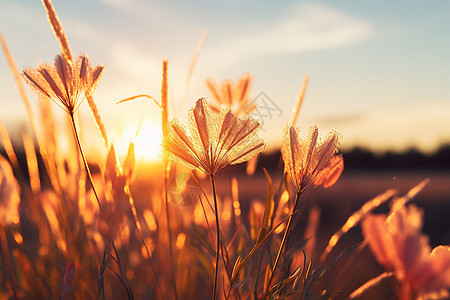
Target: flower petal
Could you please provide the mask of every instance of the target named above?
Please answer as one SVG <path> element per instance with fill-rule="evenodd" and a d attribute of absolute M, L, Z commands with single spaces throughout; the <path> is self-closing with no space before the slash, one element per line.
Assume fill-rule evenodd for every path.
<path fill-rule="evenodd" d="M 204 149 L 208 148 L 210 144 L 209 137 L 208 123 L 207 120 L 209 113 L 209 109 L 206 104 L 204 99 L 199 99 L 196 103 L 194 109 L 192 110 L 193 118 L 194 123 L 195 122 L 196 126 L 196 130 L 199 136 Z"/>
<path fill-rule="evenodd" d="M 328 164 L 326 168 L 325 168 L 319 173 L 314 182 L 314 185 L 318 186 L 321 185 L 326 189 L 332 186 L 336 183 L 340 176 L 344 168 L 344 163 L 343 156 L 341 155 L 337 155 L 332 157 Z"/>

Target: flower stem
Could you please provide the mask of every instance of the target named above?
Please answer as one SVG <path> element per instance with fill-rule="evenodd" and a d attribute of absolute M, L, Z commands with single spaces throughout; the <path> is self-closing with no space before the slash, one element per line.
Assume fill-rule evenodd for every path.
<path fill-rule="evenodd" d="M 132 290 L 128 283 L 125 271 L 122 266 L 119 256 L 119 254 L 115 246 L 114 241 L 112 241 L 112 246 L 116 256 L 116 263 L 120 270 L 122 279 L 121 281 L 124 286 L 126 290 L 128 299 L 130 300 L 134 300 L 134 298 Z"/>
<path fill-rule="evenodd" d="M 213 294 L 213 298 L 211 299 L 215 300 L 216 299 L 217 287 L 217 281 L 219 265 L 219 261 L 220 241 L 220 233 L 219 220 L 219 216 L 218 209 L 216 192 L 215 179 L 214 175 L 210 176 L 211 181 L 212 189 L 214 200 L 215 217 L 216 221 L 216 233 L 217 237 L 216 254 L 216 259 L 215 272 L 214 279 Z"/>
<path fill-rule="evenodd" d="M 288 220 L 288 222 L 278 253 L 274 263 L 270 277 L 270 278 L 267 284 L 266 291 L 268 291 L 276 269 L 278 265 L 281 254 L 286 243 L 290 228 L 293 217 L 298 203 L 299 197 L 300 199 L 301 192 L 297 192 L 296 198 L 294 204 L 293 210 Z"/>
<path fill-rule="evenodd" d="M 178 300 L 174 262 L 173 256 L 172 235 L 170 224 L 170 213 L 168 201 L 168 186 L 170 167 L 170 161 L 167 157 L 164 161 L 164 193 L 166 216 L 168 234 L 169 252 L 171 275 L 173 284 L 173 288 L 175 300 Z M 161 89 L 161 113 L 162 129 L 163 139 L 167 138 L 168 134 L 168 130 L 167 126 L 169 113 L 168 108 L 168 61 L 166 58 L 163 62 L 163 67 Z"/>
<path fill-rule="evenodd" d="M 107 259 L 108 248 L 108 244 L 105 244 L 105 247 L 103 255 L 101 265 L 100 263 L 100 268 L 98 278 L 98 292 L 97 299 L 101 298 L 99 297 L 101 296 L 103 300 L 105 300 L 104 287 L 104 277 L 105 271 L 109 262 L 109 258 Z"/>
<path fill-rule="evenodd" d="M 99 210 L 101 207 L 100 200 L 95 188 L 91 173 L 85 156 L 80 141 L 73 113 L 69 113 L 75 137 L 78 147 L 79 150 L 82 157 L 83 162 L 93 191 L 99 206 Z"/>
<path fill-rule="evenodd" d="M 101 206 L 100 202 L 99 197 L 95 188 L 92 176 L 85 156 L 83 151 L 81 145 L 74 117 L 74 113 L 69 113 L 74 133 L 78 148 L 81 155 L 92 189 L 96 199 L 99 206 L 99 210 L 101 210 Z M 105 245 L 105 251 L 103 257 L 102 264 L 100 265 L 99 280 L 98 284 L 99 292 L 105 300 L 104 289 L 104 274 L 108 261 L 109 260 L 104 260 L 106 256 L 107 250 L 108 245 Z"/>
<path fill-rule="evenodd" d="M 175 300 L 178 300 L 177 290 L 176 285 L 176 281 L 174 265 L 173 253 L 172 238 L 172 234 L 170 226 L 171 222 L 170 221 L 170 215 L 168 199 L 168 184 L 169 170 L 170 166 L 169 163 L 170 163 L 167 159 L 163 162 L 165 163 L 164 180 L 164 186 L 165 184 L 164 193 L 165 202 L 166 218 L 168 235 L 169 251 L 170 265 L 171 271 L 171 275 L 173 283 L 174 294 Z"/>

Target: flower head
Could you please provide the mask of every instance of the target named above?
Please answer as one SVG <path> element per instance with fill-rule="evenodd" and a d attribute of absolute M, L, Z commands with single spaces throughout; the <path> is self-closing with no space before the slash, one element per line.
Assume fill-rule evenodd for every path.
<path fill-rule="evenodd" d="M 250 74 L 246 73 L 236 82 L 228 79 L 222 81 L 220 87 L 211 79 L 207 79 L 206 82 L 207 86 L 211 93 L 216 103 L 209 103 L 210 107 L 216 112 L 218 112 L 224 107 L 229 107 L 233 114 L 240 115 L 245 113 L 249 113 L 255 109 L 255 105 L 252 105 L 248 97 L 248 93 L 250 89 L 251 83 L 251 78 Z"/>
<path fill-rule="evenodd" d="M 26 82 L 32 87 L 36 94 L 49 98 L 65 111 L 71 114 L 75 112 L 81 103 L 84 97 L 83 92 L 89 96 L 93 93 L 104 70 L 104 66 L 99 66 L 92 67 L 88 57 L 84 54 L 80 54 L 75 62 L 66 59 L 60 54 L 55 57 L 54 67 L 47 64 L 42 64 L 37 68 L 28 68 L 23 71 L 22 75 Z"/>
<path fill-rule="evenodd" d="M 229 109 L 225 109 L 217 113 L 213 113 L 203 98 L 198 100 L 194 106 L 189 112 L 189 122 L 190 136 L 188 136 L 184 127 L 175 120 L 169 122 L 168 126 L 169 134 L 165 139 L 163 145 L 165 150 L 164 154 L 179 162 L 189 168 L 201 170 L 209 175 L 214 175 L 226 166 L 230 164 L 237 164 L 248 160 L 265 149 L 265 144 L 263 140 L 257 137 L 261 124 L 257 121 L 248 116 L 242 117 L 238 117 L 232 114 Z"/>
<path fill-rule="evenodd" d="M 397 279 L 403 287 L 402 290 L 411 290 L 410 293 L 418 296 L 424 296 L 431 293 L 439 295 L 450 287 L 450 247 L 446 246 L 438 246 L 431 251 L 427 237 L 421 233 L 423 211 L 413 205 L 406 206 L 402 205 L 387 216 L 382 214 L 375 215 L 371 214 L 366 217 L 362 223 L 362 232 L 378 262 L 390 270 L 394 270 Z"/>
<path fill-rule="evenodd" d="M 299 127 L 293 126 L 287 126 L 285 130 L 285 135 L 282 144 L 281 150 L 285 166 L 285 170 L 291 177 L 298 192 L 302 191 L 311 184 L 321 185 L 322 184 L 326 187 L 331 186 L 338 178 L 343 168 L 343 162 L 341 157 L 334 158 L 338 150 L 339 140 L 339 134 L 333 131 L 329 133 L 323 142 L 318 138 L 318 128 L 314 126 L 310 128 L 310 132 L 308 138 L 304 141 L 300 136 L 300 131 Z"/>

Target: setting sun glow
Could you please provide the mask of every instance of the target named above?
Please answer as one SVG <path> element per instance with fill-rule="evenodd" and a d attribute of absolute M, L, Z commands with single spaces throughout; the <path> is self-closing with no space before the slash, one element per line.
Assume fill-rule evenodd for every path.
<path fill-rule="evenodd" d="M 132 140 L 135 146 L 135 155 L 137 160 L 145 160 L 145 161 L 158 159 L 160 155 L 161 151 L 162 136 L 162 132 L 160 127 L 154 124 L 148 122 L 144 122 L 141 128 L 136 136 Z"/>
<path fill-rule="evenodd" d="M 158 159 L 161 153 L 162 133 L 160 126 L 154 124 L 149 122 L 144 121 L 142 125 L 138 131 L 134 128 L 130 128 L 125 130 L 121 138 L 120 147 L 120 152 L 125 156 L 127 152 L 128 146 L 130 141 L 134 143 L 135 147 L 135 155 L 137 161 L 142 161 L 146 162 L 153 161 Z"/>

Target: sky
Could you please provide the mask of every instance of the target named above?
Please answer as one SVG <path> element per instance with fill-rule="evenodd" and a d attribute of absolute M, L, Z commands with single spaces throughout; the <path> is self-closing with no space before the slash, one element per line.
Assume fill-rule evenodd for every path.
<path fill-rule="evenodd" d="M 116 105 L 116 101 L 139 94 L 147 94 L 160 99 L 162 59 L 169 60 L 169 96 L 171 103 L 171 116 L 185 123 L 188 108 L 200 97 L 211 97 L 204 83 L 207 77 L 219 82 L 227 78 L 237 80 L 248 71 L 253 77 L 250 95 L 265 113 L 262 97 L 277 110 L 263 120 L 262 136 L 272 150 L 280 146 L 286 124 L 290 122 L 293 109 L 305 75 L 309 75 L 309 82 L 297 124 L 306 135 L 310 126 L 317 125 L 321 136 L 334 129 L 342 135 L 342 149 L 358 146 L 376 151 L 400 151 L 413 147 L 429 152 L 450 141 L 450 19 L 450 2 L 444 1 L 391 1 L 207 1 L 81 0 L 77 1 L 54 1 L 54 5 L 66 32 L 74 54 L 86 53 L 94 64 L 106 65 L 106 71 L 94 96 L 109 134 L 116 143 L 132 138 L 142 120 L 157 127 L 160 122 L 160 110 L 150 101 L 143 99 Z M 0 28 L 20 70 L 44 62 L 51 63 L 60 50 L 40 1 L 22 0 L 0 0 Z M 27 115 L 5 58 L 0 60 L 0 121 L 11 133 L 27 127 Z M 207 33 L 187 89 L 187 74 L 198 42 L 205 29 Z M 86 104 L 79 112 L 82 120 L 91 120 Z M 101 145 L 98 132 L 86 130 L 91 139 Z M 38 99 L 29 91 L 30 98 L 35 105 Z M 61 113 L 58 120 L 63 124 L 65 116 Z"/>

